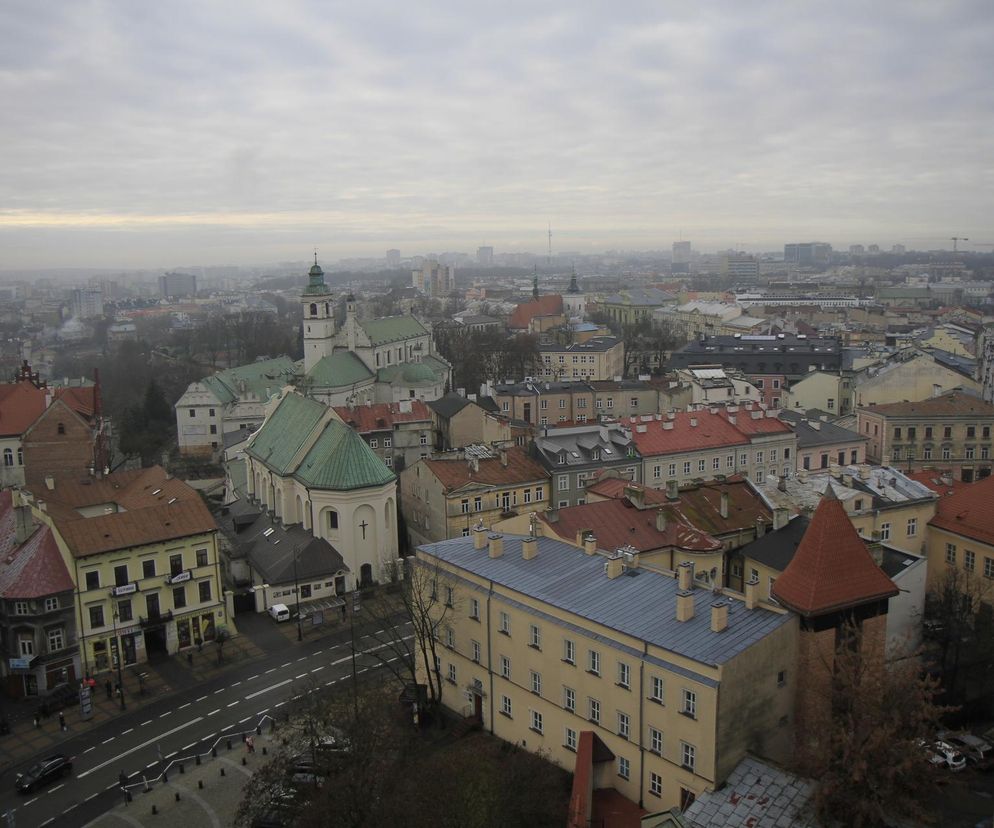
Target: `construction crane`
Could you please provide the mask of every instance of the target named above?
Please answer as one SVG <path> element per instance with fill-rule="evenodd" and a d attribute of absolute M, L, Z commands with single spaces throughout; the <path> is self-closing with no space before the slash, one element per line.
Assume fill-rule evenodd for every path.
<path fill-rule="evenodd" d="M 949 237 L 953 242 L 953 252 L 956 253 L 957 251 L 957 245 L 958 241 L 969 241 L 968 237 Z"/>

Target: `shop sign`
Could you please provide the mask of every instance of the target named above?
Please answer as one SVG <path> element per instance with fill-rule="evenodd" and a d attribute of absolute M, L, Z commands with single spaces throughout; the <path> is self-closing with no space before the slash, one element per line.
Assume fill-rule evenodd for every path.
<path fill-rule="evenodd" d="M 192 576 L 192 570 L 186 570 L 171 576 L 167 580 L 167 584 L 176 584 L 185 582 L 190 580 Z"/>
<path fill-rule="evenodd" d="M 130 594 L 137 592 L 137 582 L 131 582 L 131 583 L 120 586 L 113 587 L 111 591 L 112 596 L 116 597 L 118 596 Z"/>
<path fill-rule="evenodd" d="M 9 665 L 11 670 L 25 669 L 29 669 L 32 661 L 32 657 L 22 657 L 18 658 L 12 657 L 9 660 Z"/>

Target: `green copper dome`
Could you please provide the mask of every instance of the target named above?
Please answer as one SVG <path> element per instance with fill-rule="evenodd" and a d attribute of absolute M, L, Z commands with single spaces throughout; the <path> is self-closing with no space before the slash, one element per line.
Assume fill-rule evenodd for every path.
<path fill-rule="evenodd" d="M 304 290 L 304 295 L 322 295 L 330 292 L 324 280 L 324 273 L 322 269 L 318 264 L 316 254 L 315 261 L 309 271 L 309 281 Z"/>

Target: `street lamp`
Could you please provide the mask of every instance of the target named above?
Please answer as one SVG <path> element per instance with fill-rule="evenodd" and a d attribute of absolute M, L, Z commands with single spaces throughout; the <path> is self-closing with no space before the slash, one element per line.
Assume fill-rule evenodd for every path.
<path fill-rule="evenodd" d="M 117 661 L 118 683 L 118 693 L 122 712 L 127 709 L 124 696 L 122 667 L 123 653 L 123 648 L 120 639 L 118 638 L 116 625 L 119 615 L 116 610 L 112 612 L 112 618 L 114 637 L 114 647 Z"/>
<path fill-rule="evenodd" d="M 296 604 L 298 642 L 302 641 L 302 625 L 300 613 L 300 590 L 297 569 L 297 560 L 299 548 L 296 544 L 293 549 L 293 561 L 295 586 Z"/>

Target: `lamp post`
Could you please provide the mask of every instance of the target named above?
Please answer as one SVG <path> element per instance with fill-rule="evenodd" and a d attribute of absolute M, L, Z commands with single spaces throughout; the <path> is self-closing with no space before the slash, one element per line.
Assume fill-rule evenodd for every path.
<path fill-rule="evenodd" d="M 114 637 L 114 646 L 117 662 L 118 684 L 118 692 L 121 710 L 126 710 L 126 705 L 124 695 L 122 666 L 123 654 L 123 648 L 117 634 L 117 629 L 116 625 L 119 615 L 116 610 L 112 612 L 112 617 Z"/>
<path fill-rule="evenodd" d="M 296 544 L 293 550 L 293 558 L 296 604 L 298 642 L 302 641 L 302 625 L 300 613 L 300 590 L 297 569 L 297 560 L 299 548 Z"/>

